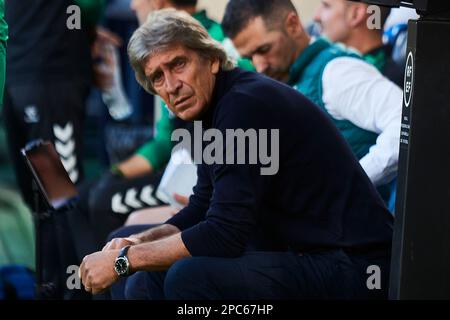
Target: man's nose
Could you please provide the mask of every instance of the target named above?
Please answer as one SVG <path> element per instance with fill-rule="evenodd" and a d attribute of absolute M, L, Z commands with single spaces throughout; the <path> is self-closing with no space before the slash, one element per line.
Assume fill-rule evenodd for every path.
<path fill-rule="evenodd" d="M 167 93 L 168 93 L 172 95 L 176 95 L 181 87 L 182 86 L 182 82 L 175 76 L 171 75 L 166 75 L 166 79 L 165 84 Z"/>
<path fill-rule="evenodd" d="M 132 11 L 136 11 L 136 0 L 131 0 L 130 4 L 130 8 Z"/>
<path fill-rule="evenodd" d="M 316 9 L 313 19 L 313 21 L 319 24 L 321 23 L 321 12 L 322 10 L 321 5 Z"/>
<path fill-rule="evenodd" d="M 252 61 L 256 69 L 259 73 L 264 73 L 264 72 L 268 67 L 269 65 L 266 59 L 260 55 L 254 55 Z"/>

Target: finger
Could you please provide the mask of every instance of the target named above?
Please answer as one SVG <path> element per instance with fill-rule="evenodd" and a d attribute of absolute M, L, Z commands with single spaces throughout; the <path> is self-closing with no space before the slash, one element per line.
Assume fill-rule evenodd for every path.
<path fill-rule="evenodd" d="M 86 256 L 85 258 L 84 256 L 82 263 L 80 267 L 81 279 L 84 286 L 88 285 L 87 284 L 87 278 L 86 261 L 88 256 Z"/>
<path fill-rule="evenodd" d="M 123 241 L 120 239 L 115 239 L 113 243 L 112 244 L 111 248 L 109 249 L 114 250 L 119 246 L 121 245 L 119 244 Z"/>
<path fill-rule="evenodd" d="M 123 242 L 123 239 L 120 238 L 116 238 L 111 241 L 109 246 L 107 250 L 112 250 L 116 249 L 120 247 L 122 242 Z"/>
<path fill-rule="evenodd" d="M 114 238 L 116 239 L 113 239 L 107 243 L 104 247 L 102 251 L 107 251 L 112 249 L 114 245 L 114 242 L 118 239 Z"/>
<path fill-rule="evenodd" d="M 94 295 L 100 294 L 106 291 L 107 291 L 107 287 L 106 289 L 96 288 L 92 288 L 92 292 L 90 292 Z"/>
<path fill-rule="evenodd" d="M 114 239 L 109 242 L 108 243 L 105 247 L 103 251 L 108 251 L 112 249 L 113 248 L 115 239 Z"/>
<path fill-rule="evenodd" d="M 118 47 L 122 46 L 123 42 L 122 38 L 116 34 L 110 31 L 100 27 L 98 28 L 97 29 L 97 34 L 98 38 L 102 41 L 108 42 L 112 44 L 117 47 Z"/>
<path fill-rule="evenodd" d="M 189 198 L 175 193 L 174 195 L 174 199 L 179 203 L 185 206 L 187 206 L 189 203 Z"/>
<path fill-rule="evenodd" d="M 109 248 L 111 245 L 111 241 L 109 241 L 102 249 L 102 251 L 106 251 L 110 249 Z"/>
<path fill-rule="evenodd" d="M 132 237 L 128 238 L 125 238 L 120 249 L 128 245 L 134 245 L 138 243 L 139 241 L 139 240 L 135 238 L 131 238 Z"/>

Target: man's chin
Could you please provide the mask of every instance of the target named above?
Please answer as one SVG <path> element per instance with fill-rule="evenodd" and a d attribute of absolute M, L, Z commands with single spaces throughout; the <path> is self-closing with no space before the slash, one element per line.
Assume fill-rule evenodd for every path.
<path fill-rule="evenodd" d="M 264 73 L 266 76 L 275 80 L 282 82 L 287 82 L 289 75 L 289 74 L 278 72 L 274 72 L 272 73 Z"/>
<path fill-rule="evenodd" d="M 193 112 L 185 111 L 186 112 L 182 112 L 177 115 L 178 118 L 184 121 L 192 122 L 193 121 L 199 120 L 199 118 L 200 118 L 198 114 Z"/>

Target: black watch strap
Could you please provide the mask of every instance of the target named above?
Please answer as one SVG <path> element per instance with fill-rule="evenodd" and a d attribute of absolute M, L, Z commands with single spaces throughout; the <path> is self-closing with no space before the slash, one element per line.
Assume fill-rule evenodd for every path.
<path fill-rule="evenodd" d="M 126 256 L 128 251 L 131 246 L 132 245 L 128 245 L 124 247 L 123 247 L 119 253 L 118 257 L 122 257 Z"/>

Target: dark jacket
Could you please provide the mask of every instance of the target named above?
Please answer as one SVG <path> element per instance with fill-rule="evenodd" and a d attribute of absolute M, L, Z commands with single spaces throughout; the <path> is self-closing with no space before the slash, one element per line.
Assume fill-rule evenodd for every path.
<path fill-rule="evenodd" d="M 250 246 L 258 250 L 313 252 L 341 248 L 351 250 L 368 250 L 382 247 L 388 250 L 391 244 L 393 219 L 347 144 L 333 124 L 325 114 L 302 95 L 288 86 L 257 74 L 236 69 L 229 72 L 221 72 L 217 78 L 213 103 L 203 118 L 203 129 L 216 128 L 225 135 L 226 129 L 279 129 L 279 172 L 271 176 L 261 175 L 261 164 L 199 164 L 198 169 L 198 181 L 188 206 L 167 222 L 182 230 L 182 239 L 192 256 L 210 256 L 233 257 L 241 255 Z M 273 149 L 274 145 L 269 145 L 269 150 Z M 245 149 L 247 156 L 249 149 Z"/>

